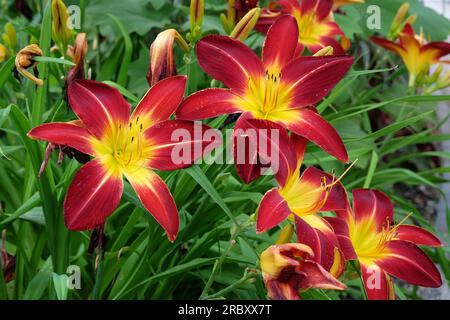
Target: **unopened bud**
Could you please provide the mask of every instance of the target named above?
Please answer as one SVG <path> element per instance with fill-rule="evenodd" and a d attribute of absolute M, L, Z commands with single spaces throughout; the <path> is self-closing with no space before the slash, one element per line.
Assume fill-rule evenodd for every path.
<path fill-rule="evenodd" d="M 243 41 L 248 37 L 250 33 L 254 28 L 260 16 L 261 10 L 260 8 L 254 8 L 247 13 L 238 23 L 233 30 L 229 36 L 238 40 Z"/>
<path fill-rule="evenodd" d="M 284 227 L 283 228 L 276 242 L 276 244 L 281 244 L 290 243 L 294 232 L 294 228 L 292 224 L 290 223 Z"/>
<path fill-rule="evenodd" d="M 67 8 L 62 0 L 52 0 L 52 37 L 56 44 L 60 44 L 63 46 L 62 50 L 65 50 L 66 46 L 70 42 L 72 35 L 72 29 L 68 27 L 69 16 L 67 10 Z"/>
<path fill-rule="evenodd" d="M 180 34 L 174 29 L 168 29 L 160 33 L 159 33 L 150 48 L 150 66 L 147 75 L 147 81 L 151 87 L 152 86 L 161 80 L 177 74 L 173 51 L 174 41 L 181 47 L 183 51 L 187 52 L 191 49 L 189 46 Z"/>
<path fill-rule="evenodd" d="M 323 48 L 316 52 L 313 56 L 319 57 L 322 56 L 326 56 L 333 55 L 334 50 L 333 47 L 329 46 L 327 46 Z"/>
<path fill-rule="evenodd" d="M 190 37 L 191 41 L 194 41 L 200 38 L 201 34 L 201 30 L 204 14 L 204 0 L 191 0 L 190 7 Z"/>
<path fill-rule="evenodd" d="M 5 44 L 12 49 L 14 49 L 17 45 L 17 38 L 16 31 L 12 23 L 10 22 L 9 22 L 5 24 L 4 28 L 4 32 L 2 35 L 2 39 Z"/>

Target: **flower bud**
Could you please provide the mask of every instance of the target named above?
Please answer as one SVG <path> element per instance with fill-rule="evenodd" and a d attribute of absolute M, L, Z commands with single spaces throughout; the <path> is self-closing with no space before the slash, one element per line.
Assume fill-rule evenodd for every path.
<path fill-rule="evenodd" d="M 326 56 L 333 55 L 334 50 L 333 47 L 329 46 L 325 46 L 327 47 L 324 47 L 315 53 L 313 56 L 319 57 L 322 56 Z"/>
<path fill-rule="evenodd" d="M 292 224 L 289 223 L 289 224 L 284 227 L 281 232 L 276 242 L 276 244 L 283 244 L 291 242 L 292 237 L 294 232 L 294 228 Z"/>
<path fill-rule="evenodd" d="M 8 53 L 8 49 L 4 45 L 0 43 L 0 62 L 2 62 L 6 57 Z"/>
<path fill-rule="evenodd" d="M 52 37 L 56 44 L 60 44 L 64 47 L 60 49 L 64 51 L 72 37 L 72 30 L 68 24 L 69 20 L 69 16 L 67 10 L 67 8 L 62 0 L 52 0 Z"/>
<path fill-rule="evenodd" d="M 4 32 L 2 35 L 2 39 L 3 41 L 6 45 L 7 46 L 12 49 L 15 49 L 17 45 L 17 38 L 16 31 L 12 23 L 10 22 L 9 22 L 5 24 L 4 28 Z"/>
<path fill-rule="evenodd" d="M 407 23 L 411 23 L 416 19 L 416 15 L 406 18 L 410 7 L 410 5 L 407 1 L 401 5 L 396 14 L 391 24 L 388 35 L 388 38 L 393 40 L 397 38 L 402 31 L 404 27 Z"/>
<path fill-rule="evenodd" d="M 21 73 L 25 77 L 32 81 L 38 85 L 42 85 L 43 81 L 32 74 L 25 69 L 30 68 L 35 68 L 38 62 L 33 59 L 37 56 L 42 56 L 43 53 L 39 46 L 35 44 L 31 44 L 20 50 L 16 56 L 15 60 L 15 64 L 17 71 Z"/>
<path fill-rule="evenodd" d="M 254 28 L 260 16 L 261 10 L 260 8 L 254 8 L 247 13 L 238 23 L 233 30 L 229 36 L 238 40 L 243 41 L 248 37 L 250 33 Z"/>
<path fill-rule="evenodd" d="M 180 34 L 174 29 L 168 29 L 160 33 L 159 33 L 150 48 L 150 66 L 147 75 L 147 81 L 151 87 L 152 86 L 162 79 L 176 75 L 177 73 L 173 52 L 174 41 L 181 47 L 183 51 L 188 52 L 189 50 L 189 46 Z"/>
<path fill-rule="evenodd" d="M 204 0 L 191 0 L 190 7 L 190 35 L 191 41 L 195 42 L 196 40 L 200 38 L 201 34 L 201 28 L 203 20 L 204 14 Z"/>

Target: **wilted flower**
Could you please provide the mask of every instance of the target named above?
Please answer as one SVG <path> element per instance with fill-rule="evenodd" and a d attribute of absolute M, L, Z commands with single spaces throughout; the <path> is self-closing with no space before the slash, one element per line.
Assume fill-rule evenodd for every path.
<path fill-rule="evenodd" d="M 238 40 L 243 41 L 248 37 L 250 33 L 254 28 L 260 16 L 261 9 L 259 8 L 254 8 L 247 13 L 237 24 L 233 30 L 230 35 L 230 37 Z"/>
<path fill-rule="evenodd" d="M 185 52 L 189 51 L 189 46 L 180 34 L 174 29 L 168 29 L 158 34 L 150 48 L 150 66 L 147 75 L 147 81 L 151 87 L 159 81 L 168 77 L 176 75 L 177 73 L 173 52 L 173 46 L 175 41 Z"/>
<path fill-rule="evenodd" d="M 168 188 L 164 182 L 153 170 L 173 170 L 189 166 L 202 154 L 191 153 L 190 163 L 175 163 L 171 156 L 173 148 L 186 143 L 201 150 L 211 143 L 194 138 L 194 123 L 186 121 L 168 120 L 183 98 L 186 82 L 186 76 L 176 76 L 164 80 L 151 87 L 130 116 L 131 107 L 116 89 L 99 82 L 87 80 L 77 80 L 71 83 L 68 89 L 69 104 L 80 120 L 76 122 L 60 122 L 43 124 L 31 130 L 28 134 L 30 138 L 47 141 L 57 145 L 68 146 L 95 157 L 78 171 L 68 189 L 64 203 L 64 216 L 67 227 L 71 230 L 84 230 L 91 229 L 104 223 L 106 219 L 118 206 L 123 192 L 123 175 L 127 178 L 145 207 L 165 230 L 170 241 L 174 241 L 179 229 L 179 220 L 177 208 Z M 177 128 L 190 133 L 190 140 L 173 141 L 172 134 Z M 209 127 L 203 126 L 203 131 Z"/>
<path fill-rule="evenodd" d="M 406 24 L 405 27 L 399 37 L 399 43 L 395 42 L 379 37 L 371 37 L 372 41 L 388 50 L 395 52 L 401 57 L 409 72 L 409 86 L 413 87 L 420 83 L 429 72 L 431 64 L 440 63 L 439 59 L 444 56 L 450 53 L 450 43 L 444 42 L 433 42 L 425 43 L 423 34 L 416 36 L 412 27 L 410 24 Z"/>
<path fill-rule="evenodd" d="M 74 44 L 68 47 L 67 54 L 71 58 L 75 65 L 75 66 L 71 68 L 68 72 L 66 79 L 66 87 L 68 87 L 73 80 L 80 79 L 85 79 L 84 70 L 84 60 L 88 50 L 87 38 L 85 33 L 79 33 L 76 38 Z"/>
<path fill-rule="evenodd" d="M 236 122 L 234 139 L 238 139 L 238 132 L 244 132 L 253 126 L 246 120 L 253 119 L 267 120 L 262 124 L 269 125 L 278 124 L 283 130 L 287 129 L 315 143 L 335 157 L 344 162 L 348 162 L 348 156 L 344 146 L 336 130 L 318 114 L 312 106 L 323 98 L 345 75 L 353 63 L 353 58 L 348 56 L 304 57 L 294 58 L 298 37 L 298 26 L 293 16 L 285 15 L 277 20 L 270 29 L 263 46 L 262 60 L 249 48 L 241 42 L 226 36 L 210 35 L 198 42 L 196 49 L 199 64 L 210 76 L 221 82 L 230 89 L 214 88 L 202 90 L 188 97 L 176 112 L 177 117 L 183 119 L 204 119 L 226 114 L 243 113 Z M 235 160 L 238 175 L 248 184 L 259 176 L 258 166 L 250 163 L 240 164 Z"/>
<path fill-rule="evenodd" d="M 368 299 L 394 299 L 395 295 L 391 279 L 389 274 L 412 284 L 427 287 L 439 287 L 442 283 L 440 273 L 433 263 L 417 245 L 436 246 L 442 246 L 441 242 L 434 235 L 423 229 L 413 225 L 393 224 L 393 206 L 389 198 L 383 193 L 377 190 L 357 189 L 353 191 L 353 209 L 349 207 L 347 211 L 338 212 L 340 218 L 327 218 L 337 234 L 346 259 L 350 260 L 357 259 L 360 264 L 363 283 Z"/>
<path fill-rule="evenodd" d="M 37 56 L 42 56 L 43 53 L 39 46 L 35 44 L 31 44 L 20 50 L 16 56 L 15 60 L 15 64 L 17 71 L 21 73 L 24 76 L 38 85 L 43 85 L 43 81 L 32 74 L 25 69 L 30 68 L 36 68 L 38 62 L 33 59 Z"/>
<path fill-rule="evenodd" d="M 313 288 L 317 288 L 327 290 L 342 290 L 347 287 L 334 277 L 319 264 L 313 260 L 314 254 L 313 250 L 309 247 L 305 245 L 297 243 L 287 243 L 289 244 L 275 245 L 271 246 L 261 253 L 260 258 L 260 263 L 264 282 L 268 291 L 268 295 L 270 299 L 279 300 L 296 300 L 300 298 L 299 291 Z"/>

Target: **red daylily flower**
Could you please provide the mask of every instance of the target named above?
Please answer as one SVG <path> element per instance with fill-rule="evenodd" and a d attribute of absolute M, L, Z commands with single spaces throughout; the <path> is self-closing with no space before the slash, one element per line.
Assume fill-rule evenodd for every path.
<path fill-rule="evenodd" d="M 314 254 L 311 248 L 303 244 L 297 243 L 287 243 L 289 244 L 274 245 L 262 252 L 260 256 L 260 263 L 264 282 L 268 291 L 269 298 L 275 300 L 298 300 L 300 297 L 299 290 L 305 290 L 311 288 L 342 290 L 347 287 L 335 278 L 319 264 L 313 260 Z"/>
<path fill-rule="evenodd" d="M 400 34 L 398 43 L 379 37 L 371 37 L 371 40 L 375 43 L 390 51 L 397 53 L 401 58 L 405 64 L 409 72 L 409 86 L 414 86 L 423 76 L 428 74 L 431 65 L 440 62 L 439 59 L 444 56 L 450 54 L 450 43 L 444 42 L 433 42 L 425 43 L 423 34 L 420 36 L 416 36 L 411 25 L 408 22 Z"/>
<path fill-rule="evenodd" d="M 310 51 L 314 53 L 327 46 L 333 47 L 335 54 L 344 54 L 345 50 L 342 46 L 336 39 L 339 36 L 346 40 L 345 34 L 334 20 L 332 10 L 333 4 L 333 0 L 278 0 L 270 3 L 267 9 L 263 9 L 260 20 L 257 25 L 257 31 L 266 32 L 279 16 L 286 14 L 290 14 L 294 16 L 298 25 L 298 46 L 297 50 L 298 54 L 302 53 L 305 47 Z"/>
<path fill-rule="evenodd" d="M 393 206 L 389 198 L 383 193 L 376 190 L 358 189 L 353 191 L 353 210 L 349 206 L 348 210 L 339 212 L 339 218 L 327 218 L 334 229 L 341 244 L 341 248 L 347 260 L 358 259 L 360 264 L 363 282 L 368 299 L 396 299 L 390 275 L 415 285 L 430 287 L 439 287 L 442 283 L 440 273 L 433 263 L 423 251 L 419 249 L 417 245 L 423 245 L 435 247 L 442 245 L 439 239 L 429 232 L 419 227 L 412 225 L 393 225 Z"/>
<path fill-rule="evenodd" d="M 313 167 L 308 167 L 300 176 L 300 169 L 307 141 L 294 135 L 288 138 L 287 134 L 280 137 L 280 148 L 281 160 L 279 173 L 275 176 L 280 186 L 269 190 L 263 197 L 259 205 L 256 226 L 258 234 L 264 232 L 276 226 L 288 218 L 295 219 L 296 226 L 297 242 L 307 245 L 313 249 L 315 255 L 314 260 L 335 276 L 339 276 L 344 270 L 344 259 L 339 247 L 339 242 L 332 227 L 325 219 L 317 214 L 321 211 L 333 211 L 344 210 L 347 206 L 347 198 L 344 187 L 333 177 Z"/>
<path fill-rule="evenodd" d="M 31 130 L 28 134 L 31 138 L 47 141 L 54 144 L 68 146 L 94 157 L 78 171 L 68 189 L 64 203 L 65 223 L 70 230 L 88 230 L 102 224 L 118 205 L 123 191 L 123 175 L 127 178 L 145 207 L 164 229 L 172 242 L 176 238 L 179 226 L 179 220 L 177 208 L 168 188 L 164 182 L 153 170 L 173 170 L 189 166 L 202 155 L 192 153 L 190 163 L 175 164 L 171 158 L 171 151 L 182 144 L 206 146 L 206 141 L 196 140 L 173 142 L 171 136 L 174 130 L 181 129 L 191 133 L 193 138 L 194 124 L 190 121 L 168 120 L 183 99 L 186 82 L 186 76 L 175 76 L 161 81 L 149 89 L 130 117 L 131 106 L 116 89 L 99 82 L 86 80 L 77 80 L 71 83 L 68 89 L 69 104 L 80 120 L 64 123 L 46 123 Z M 209 127 L 203 125 L 203 130 Z"/>
<path fill-rule="evenodd" d="M 348 56 L 302 57 L 293 59 L 297 44 L 298 27 L 294 17 L 287 14 L 276 21 L 270 29 L 263 46 L 262 60 L 249 48 L 241 42 L 225 36 L 210 35 L 200 40 L 196 47 L 199 64 L 210 76 L 220 81 L 230 89 L 211 88 L 200 91 L 188 97 L 176 112 L 177 118 L 192 120 L 204 119 L 226 114 L 242 113 L 235 126 L 235 134 L 239 128 L 244 132 L 251 127 L 247 119 L 261 119 L 278 124 L 313 142 L 338 159 L 344 162 L 348 162 L 348 156 L 343 143 L 335 129 L 318 114 L 313 106 L 328 94 L 331 89 L 342 79 L 352 65 L 353 58 Z M 243 180 L 248 183 L 257 178 L 260 174 L 253 164 L 236 164 L 238 173 Z"/>

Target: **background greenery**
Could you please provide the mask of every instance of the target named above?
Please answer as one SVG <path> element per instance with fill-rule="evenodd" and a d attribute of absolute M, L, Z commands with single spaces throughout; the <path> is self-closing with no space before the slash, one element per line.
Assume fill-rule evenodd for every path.
<path fill-rule="evenodd" d="M 64 99 L 64 77 L 69 66 L 59 62 L 43 62 L 39 64 L 39 76 L 46 80 L 44 86 L 37 88 L 28 80 L 19 81 L 13 76 L 14 56 L 0 64 L 0 230 L 6 230 L 6 241 L 1 243 L 9 255 L 16 257 L 15 279 L 6 283 L 0 271 L 0 299 L 195 299 L 199 298 L 266 299 L 266 291 L 258 269 L 258 254 L 276 240 L 280 229 L 256 236 L 253 215 L 263 194 L 274 185 L 273 177 L 264 177 L 247 186 L 238 178 L 232 165 L 201 165 L 171 173 L 160 173 L 170 187 L 180 212 L 181 223 L 179 236 L 173 244 L 169 243 L 161 228 L 149 214 L 145 212 L 130 186 L 126 185 L 121 204 L 106 223 L 106 249 L 103 261 L 94 253 L 87 253 L 92 232 L 68 232 L 63 223 L 62 205 L 67 187 L 80 164 L 66 157 L 61 165 L 57 165 L 57 153 L 52 158 L 41 179 L 36 176 L 42 161 L 45 145 L 28 139 L 26 135 L 30 128 L 42 122 L 72 120 L 74 116 Z M 450 139 L 450 135 L 440 133 L 439 129 L 449 118 L 438 118 L 435 113 L 437 101 L 450 100 L 449 96 L 427 96 L 407 91 L 407 71 L 398 58 L 371 44 L 366 38 L 375 31 L 385 36 L 401 0 L 371 0 L 362 5 L 348 6 L 335 18 L 352 41 L 351 53 L 357 58 L 354 69 L 317 108 L 337 128 L 345 143 L 351 160 L 360 159 L 342 181 L 348 190 L 364 187 L 376 188 L 385 192 L 395 201 L 397 222 L 412 210 L 411 220 L 436 234 L 448 244 L 448 230 L 435 230 L 433 224 L 434 216 L 424 216 L 419 208 L 399 190 L 428 187 L 444 197 L 439 184 L 446 182 L 442 174 L 450 171 L 450 167 L 442 166 L 442 160 L 450 157 L 449 151 L 439 151 L 439 142 Z M 92 79 L 107 81 L 121 90 L 133 106 L 148 88 L 145 77 L 149 64 L 149 47 L 157 33 L 167 28 L 174 28 L 184 35 L 189 31 L 189 1 L 144 0 L 140 1 L 106 0 L 66 1 L 66 5 L 77 4 L 81 9 L 81 32 L 87 32 L 89 44 L 86 67 Z M 44 1 L 29 1 L 33 13 L 31 22 L 15 10 L 13 1 L 1 1 L 0 30 L 10 20 L 17 30 L 18 50 L 33 41 L 38 41 L 46 56 L 61 57 L 60 52 L 51 50 L 51 11 Z M 414 26 L 418 31 L 421 27 L 434 40 L 444 40 L 448 35 L 450 22 L 414 0 L 409 13 L 418 13 L 419 17 Z M 211 81 L 198 66 L 194 53 L 184 54 L 175 48 L 179 74 L 189 73 L 188 94 L 209 86 Z M 302 298 L 326 299 L 365 298 L 360 282 L 355 273 L 348 271 L 342 279 L 350 288 L 344 293 L 310 289 Z M 218 15 L 226 10 L 225 1 L 207 0 L 203 32 L 224 34 Z M 314 146 L 309 145 L 304 164 L 342 172 L 343 165 Z M 377 3 L 382 9 L 382 30 L 368 30 L 366 26 L 366 7 Z M 445 279 L 450 281 L 450 270 L 447 247 L 426 251 L 439 266 Z M 82 289 L 68 291 L 66 271 L 69 265 L 78 265 L 81 269 Z M 396 283 L 398 298 L 419 298 L 416 288 Z M 263 35 L 254 33 L 245 42 L 260 53 Z M 224 119 L 211 120 L 211 125 L 218 127 Z M 450 213 L 447 207 L 446 218 L 450 221 Z"/>

